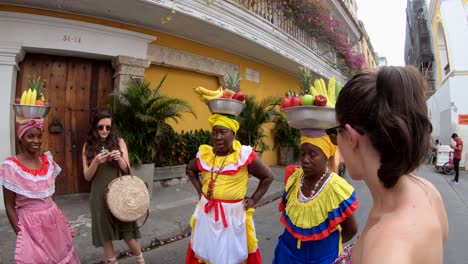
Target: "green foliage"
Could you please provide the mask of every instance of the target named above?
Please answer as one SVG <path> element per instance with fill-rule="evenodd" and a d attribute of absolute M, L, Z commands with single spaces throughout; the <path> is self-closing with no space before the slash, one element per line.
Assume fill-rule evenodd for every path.
<path fill-rule="evenodd" d="M 156 167 L 168 166 L 186 164 L 192 159 L 195 158 L 199 146 L 203 144 L 212 145 L 212 141 L 211 132 L 207 130 L 199 130 L 177 133 L 171 128 L 162 135 L 158 143 L 156 156 L 154 162 Z"/>
<path fill-rule="evenodd" d="M 274 149 L 281 147 L 292 147 L 294 154 L 294 160 L 298 160 L 300 152 L 300 139 L 301 135 L 300 130 L 289 126 L 286 119 L 284 115 L 279 115 L 272 130 L 274 141 Z"/>
<path fill-rule="evenodd" d="M 281 98 L 272 97 L 268 97 L 258 102 L 257 102 L 253 96 L 246 96 L 245 102 L 246 106 L 238 117 L 238 120 L 240 124 L 240 128 L 237 133 L 237 137 L 241 144 L 252 146 L 255 150 L 263 152 L 264 151 L 269 150 L 269 145 L 264 142 L 265 132 L 263 125 L 274 122 L 279 113 L 276 109 L 280 102 Z"/>
<path fill-rule="evenodd" d="M 171 119 L 177 122 L 181 119 L 183 113 L 190 113 L 196 116 L 189 104 L 183 100 L 175 98 L 171 98 L 161 94 L 160 90 L 167 76 L 164 76 L 156 88 L 151 88 L 149 83 L 142 80 L 132 78 L 128 88 L 122 91 L 116 91 L 111 95 L 114 105 L 115 122 L 120 133 L 126 142 L 129 152 L 129 157 L 131 165 L 138 165 L 142 163 L 151 163 L 155 159 L 157 152 L 157 147 L 163 135 L 172 129 L 166 122 Z"/>

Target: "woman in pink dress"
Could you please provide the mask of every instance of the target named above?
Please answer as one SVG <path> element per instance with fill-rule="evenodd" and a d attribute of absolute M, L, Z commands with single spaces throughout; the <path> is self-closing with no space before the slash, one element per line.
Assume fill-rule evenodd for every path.
<path fill-rule="evenodd" d="M 51 198 L 55 190 L 55 179 L 62 169 L 54 162 L 50 152 L 41 153 L 41 147 L 43 131 L 43 119 L 29 119 L 21 122 L 18 127 L 18 136 L 22 152 L 15 157 L 7 158 L 0 167 L 0 183 L 3 187 L 4 200 L 7 216 L 14 231 L 17 235 L 15 254 L 15 263 L 56 264 L 80 263 L 73 246 L 74 231 L 63 213 Z"/>

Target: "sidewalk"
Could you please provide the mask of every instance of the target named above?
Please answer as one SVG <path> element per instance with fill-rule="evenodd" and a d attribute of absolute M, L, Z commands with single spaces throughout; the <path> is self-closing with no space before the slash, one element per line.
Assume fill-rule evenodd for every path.
<path fill-rule="evenodd" d="M 183 235 L 188 235 L 190 230 L 188 227 L 190 217 L 193 212 L 198 196 L 195 190 L 190 182 L 177 186 L 157 189 L 153 190 L 153 198 L 151 202 L 150 214 L 146 223 L 141 229 L 142 238 L 140 240 L 141 246 L 145 249 L 159 245 L 163 241 Z M 89 194 L 74 194 L 55 197 L 55 201 L 64 212 L 67 217 L 76 230 L 77 235 L 74 240 L 74 245 L 78 255 L 83 263 L 99 263 L 103 258 L 103 253 L 102 248 L 96 248 L 92 245 L 91 228 L 91 218 L 88 204 L 89 200 Z M 0 237 L 3 239 L 0 247 L 0 264 L 13 263 L 16 236 L 12 230 L 8 221 L 5 211 L 0 211 Z M 272 167 L 276 177 L 268 191 L 259 203 L 260 204 L 276 198 L 282 194 L 284 186 L 283 183 L 284 167 L 278 166 Z M 249 179 L 248 188 L 248 195 L 251 195 L 255 190 L 258 184 L 258 180 L 253 177 Z M 114 242 L 115 252 L 127 252 L 126 244 L 122 241 Z"/>

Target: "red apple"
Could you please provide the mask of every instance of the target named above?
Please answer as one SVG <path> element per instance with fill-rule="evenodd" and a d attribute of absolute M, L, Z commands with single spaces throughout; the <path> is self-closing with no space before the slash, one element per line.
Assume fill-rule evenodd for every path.
<path fill-rule="evenodd" d="M 319 106 L 325 106 L 327 102 L 327 98 L 323 95 L 321 94 L 317 94 L 315 98 L 314 105 Z"/>
<path fill-rule="evenodd" d="M 314 101 L 314 97 L 313 96 L 309 94 L 306 94 L 301 97 L 301 104 L 304 105 L 313 105 Z"/>
<path fill-rule="evenodd" d="M 243 102 L 245 99 L 245 94 L 241 91 L 240 91 L 236 93 L 232 96 L 232 100 L 233 99 Z"/>
<path fill-rule="evenodd" d="M 15 101 L 16 104 L 20 104 L 21 100 L 20 98 L 16 98 Z"/>
<path fill-rule="evenodd" d="M 284 97 L 281 102 L 281 108 L 284 109 L 282 108 L 287 108 L 292 106 L 292 98 L 288 96 L 289 97 Z"/>
<path fill-rule="evenodd" d="M 294 96 L 291 101 L 292 101 L 292 106 L 301 106 L 301 101 L 300 97 Z"/>

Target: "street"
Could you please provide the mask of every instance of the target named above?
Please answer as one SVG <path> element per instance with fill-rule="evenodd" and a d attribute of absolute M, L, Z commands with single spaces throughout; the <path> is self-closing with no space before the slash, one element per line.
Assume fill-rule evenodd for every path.
<path fill-rule="evenodd" d="M 468 259 L 465 252 L 468 241 L 468 172 L 462 171 L 460 177 L 460 184 L 452 186 L 449 182 L 454 176 L 451 176 L 435 173 L 432 166 L 423 165 L 415 174 L 430 180 L 438 189 L 441 193 L 443 197 L 449 219 L 449 237 L 445 248 L 444 263 L 449 264 L 468 264 Z M 257 209 L 254 216 L 257 234 L 263 258 L 263 263 L 271 263 L 273 258 L 275 246 L 279 235 L 284 230 L 279 221 L 278 200 L 274 201 Z M 146 263 L 184 263 L 187 246 L 189 242 L 189 237 L 185 239 L 145 252 Z M 366 186 L 361 182 L 350 180 L 351 184 L 355 187 L 360 203 L 360 207 L 356 214 L 359 224 L 360 231 L 365 223 L 368 212 L 371 206 L 371 198 Z M 127 258 L 118 262 L 124 264 L 135 263 L 135 259 Z"/>

